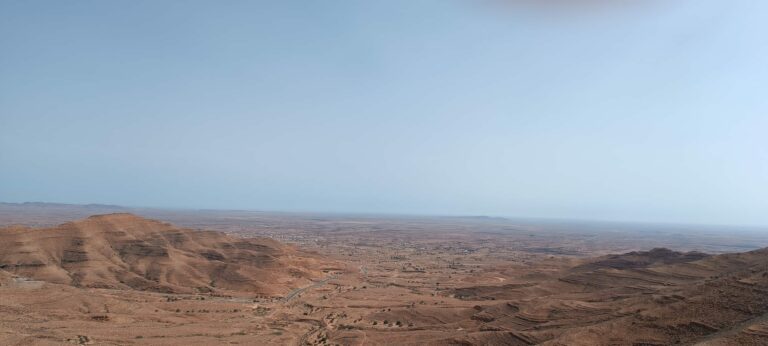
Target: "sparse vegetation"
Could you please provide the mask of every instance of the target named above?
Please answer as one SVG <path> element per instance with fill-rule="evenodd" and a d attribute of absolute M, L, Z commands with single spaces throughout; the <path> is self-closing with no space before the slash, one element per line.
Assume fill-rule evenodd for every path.
<path fill-rule="evenodd" d="M 173 334 L 160 329 L 141 329 L 142 335 L 129 336 L 136 339 L 166 339 L 183 329 L 188 337 L 210 338 L 222 342 L 241 342 L 245 334 L 260 340 L 275 342 L 302 337 L 308 325 L 313 326 L 305 341 L 322 345 L 334 344 L 331 331 L 353 334 L 368 329 L 378 330 L 382 335 L 402 337 L 404 333 L 415 336 L 433 332 L 430 328 L 437 319 L 462 326 L 462 330 L 445 332 L 458 339 L 478 331 L 518 331 L 518 324 L 508 324 L 509 318 L 520 319 L 530 331 L 556 317 L 565 326 L 545 329 L 554 338 L 569 325 L 567 321 L 577 321 L 604 333 L 602 321 L 610 321 L 624 328 L 653 325 L 665 326 L 665 334 L 648 334 L 662 338 L 674 334 L 683 344 L 695 339 L 675 335 L 675 330 L 686 330 L 687 335 L 695 335 L 700 330 L 710 333 L 731 321 L 767 313 L 765 298 L 754 292 L 768 289 L 768 267 L 757 257 L 717 257 L 719 267 L 707 267 L 709 256 L 680 254 L 670 251 L 639 252 L 600 259 L 576 268 L 568 267 L 571 262 L 548 253 L 541 254 L 519 253 L 504 249 L 515 245 L 494 242 L 472 253 L 494 250 L 494 256 L 468 256 L 462 254 L 473 245 L 465 243 L 457 249 L 454 245 L 397 245 L 400 259 L 370 260 L 365 266 L 366 274 L 329 271 L 324 275 L 339 275 L 338 279 L 318 284 L 301 282 L 307 288 L 288 301 L 280 294 L 253 294 L 242 299 L 243 293 L 223 290 L 203 294 L 190 284 L 188 293 L 172 292 L 145 295 L 139 290 L 82 291 L 100 298 L 99 302 L 82 308 L 77 314 L 86 314 L 94 331 L 101 334 L 126 312 L 108 313 L 129 306 L 136 311 L 155 311 L 138 319 L 156 320 L 171 317 L 175 324 Z M 652 277 L 645 276 L 670 262 L 700 260 L 694 272 L 677 272 L 661 281 L 659 271 Z M 557 304 L 531 307 L 534 301 L 520 295 L 550 290 L 554 287 L 562 289 L 563 293 L 551 293 Z M 649 294 L 624 293 L 619 299 L 599 284 L 623 286 L 623 279 L 634 291 L 642 289 Z M 366 251 L 388 252 L 385 246 L 365 248 L 357 245 L 355 260 L 369 256 Z M 698 305 L 695 315 L 683 310 L 668 310 L 705 300 L 710 305 Z M 723 320 L 719 314 L 701 313 L 709 310 L 711 305 L 735 318 Z M 633 313 L 617 319 L 613 314 L 618 306 Z M 536 311 L 543 310 L 541 315 L 521 315 L 521 311 Z M 390 340 L 372 333 L 374 341 L 384 343 Z M 664 270 L 684 270 L 689 267 L 672 265 Z M 427 273 L 417 273 L 408 268 L 427 268 Z M 331 251 L 340 245 L 325 245 L 324 251 Z M 750 267 L 740 272 L 738 267 L 750 262 Z M 4 280 L 4 293 L 13 292 Z M 412 318 L 417 317 L 430 321 L 422 324 Z M 163 283 L 163 275 L 150 275 Z M 440 243 L 430 237 L 426 244 Z M 547 239 L 544 235 L 535 237 L 536 241 Z M 48 288 L 47 294 L 61 294 Z M 616 276 L 603 276 L 608 270 Z M 81 295 L 80 300 L 88 301 L 89 297 Z M 658 266 L 647 272 L 648 265 Z M 665 283 L 652 285 L 653 280 Z M 220 275 L 219 282 L 227 278 Z M 572 297 L 589 297 L 581 300 Z M 361 268 L 356 264 L 348 267 Z"/>

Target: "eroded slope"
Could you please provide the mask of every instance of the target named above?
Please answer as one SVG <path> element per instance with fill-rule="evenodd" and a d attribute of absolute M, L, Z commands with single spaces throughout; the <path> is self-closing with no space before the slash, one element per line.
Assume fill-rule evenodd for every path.
<path fill-rule="evenodd" d="M 280 294 L 307 283 L 311 279 L 323 276 L 323 270 L 333 267 L 334 263 L 266 238 L 240 239 L 217 232 L 182 229 L 166 223 L 145 219 L 129 214 L 110 214 L 97 216 L 44 229 L 31 229 L 23 227 L 11 227 L 0 230 L 0 269 L 18 276 L 78 287 L 132 289 L 180 293 L 212 292 L 217 290 L 255 292 L 267 295 Z"/>

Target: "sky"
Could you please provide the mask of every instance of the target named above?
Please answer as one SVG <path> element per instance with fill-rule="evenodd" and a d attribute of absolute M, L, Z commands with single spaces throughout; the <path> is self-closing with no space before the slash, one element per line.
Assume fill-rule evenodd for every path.
<path fill-rule="evenodd" d="M 552 3 L 454 0 L 414 1 L 0 1 L 0 202 L 102 203 L 137 206 L 297 211 L 563 218 L 768 226 L 768 2 L 742 0 L 608 1 L 564 7 Z"/>

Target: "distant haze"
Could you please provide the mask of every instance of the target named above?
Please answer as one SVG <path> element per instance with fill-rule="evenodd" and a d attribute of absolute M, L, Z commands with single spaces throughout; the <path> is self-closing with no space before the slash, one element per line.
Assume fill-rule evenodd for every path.
<path fill-rule="evenodd" d="M 483 215 L 726 224 L 768 224 L 768 1 L 663 1 L 582 11 L 521 7 L 494 1 L 68 1 L 0 1 L 0 202 L 34 201 L 114 204 L 136 206 L 459 215 Z"/>

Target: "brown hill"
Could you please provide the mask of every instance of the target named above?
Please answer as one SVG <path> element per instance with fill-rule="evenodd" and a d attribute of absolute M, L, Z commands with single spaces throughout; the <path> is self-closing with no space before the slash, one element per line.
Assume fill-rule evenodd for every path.
<path fill-rule="evenodd" d="M 573 269 L 576 270 L 593 270 L 603 268 L 625 269 L 646 267 L 659 264 L 669 264 L 691 262 L 705 258 L 710 256 L 707 254 L 695 251 L 689 252 L 679 252 L 664 248 L 655 248 L 649 251 L 636 251 L 623 254 L 603 256 Z"/>
<path fill-rule="evenodd" d="M 187 293 L 221 291 L 240 291 L 268 295 L 284 294 L 292 289 L 309 283 L 311 279 L 320 277 L 334 264 L 315 255 L 301 252 L 293 248 L 269 239 L 239 239 L 218 232 L 181 229 L 170 224 L 146 219 L 130 214 L 110 214 L 90 217 L 80 221 L 66 223 L 53 228 L 33 229 L 18 226 L 0 229 L 0 270 L 22 277 L 79 287 L 132 289 L 174 293 Z"/>
<path fill-rule="evenodd" d="M 479 321 L 474 338 L 482 338 L 480 343 L 492 343 L 499 335 L 481 330 L 505 331 L 507 336 L 524 339 L 530 344 L 565 345 L 652 345 L 689 344 L 706 341 L 716 344 L 768 344 L 768 248 L 745 253 L 710 256 L 699 253 L 681 253 L 663 249 L 656 249 L 648 252 L 637 252 L 602 257 L 565 271 L 552 280 L 546 280 L 535 285 L 506 285 L 493 288 L 487 286 L 463 288 L 452 292 L 463 299 L 480 300 L 507 300 L 486 306 L 473 316 Z M 468 337 L 466 343 L 478 343 Z"/>
<path fill-rule="evenodd" d="M 714 344 L 768 344 L 768 333 L 764 332 L 765 323 L 768 319 L 768 248 L 744 253 L 713 256 L 688 263 L 654 266 L 644 270 L 622 270 L 608 274 L 613 276 L 646 280 L 636 287 L 643 293 L 620 298 L 621 304 L 617 304 L 625 312 L 626 316 L 615 316 L 585 328 L 573 329 L 559 337 L 553 344 L 608 344 L 612 340 L 624 340 L 651 345 L 684 344 L 707 342 Z M 597 271 L 591 274 L 596 281 L 605 282 L 604 277 L 608 272 Z M 651 276 L 660 281 L 654 284 L 650 281 Z M 620 286 L 621 280 L 617 280 L 613 288 Z M 611 291 L 605 288 L 602 292 Z"/>

